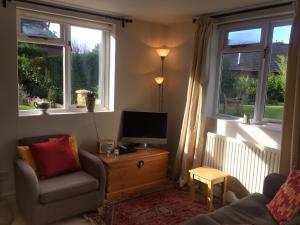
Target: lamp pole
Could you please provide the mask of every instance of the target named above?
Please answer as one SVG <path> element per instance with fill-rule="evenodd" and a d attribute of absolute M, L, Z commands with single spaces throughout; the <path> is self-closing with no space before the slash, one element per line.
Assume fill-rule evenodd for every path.
<path fill-rule="evenodd" d="M 159 112 L 162 112 L 163 110 L 163 104 L 164 90 L 163 83 L 162 83 L 159 88 L 160 88 L 160 104 L 161 104 Z M 161 74 L 163 78 L 164 76 L 164 66 L 165 56 L 161 56 L 162 67 L 162 71 Z"/>
<path fill-rule="evenodd" d="M 170 50 L 166 48 L 162 48 L 160 49 L 156 49 L 158 55 L 160 56 L 161 60 L 162 67 L 161 68 L 161 76 L 154 79 L 158 85 L 159 97 L 158 109 L 160 113 L 161 112 L 163 111 L 163 102 L 164 92 L 163 88 L 164 74 L 164 66 L 165 58 L 169 53 Z"/>

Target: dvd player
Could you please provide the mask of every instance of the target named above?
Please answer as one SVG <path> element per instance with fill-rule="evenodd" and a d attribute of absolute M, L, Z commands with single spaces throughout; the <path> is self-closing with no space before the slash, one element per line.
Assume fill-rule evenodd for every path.
<path fill-rule="evenodd" d="M 137 151 L 137 149 L 135 147 L 131 146 L 118 145 L 119 152 L 120 156 L 122 154 L 132 153 Z"/>

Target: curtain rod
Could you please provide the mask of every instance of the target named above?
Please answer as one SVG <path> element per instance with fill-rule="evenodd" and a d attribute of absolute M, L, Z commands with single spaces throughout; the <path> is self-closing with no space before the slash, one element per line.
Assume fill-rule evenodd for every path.
<path fill-rule="evenodd" d="M 225 13 L 223 13 L 215 15 L 211 15 L 210 17 L 215 19 L 223 17 L 231 16 L 245 13 L 252 12 L 260 10 L 263 10 L 275 8 L 286 6 L 292 5 L 292 2 L 284 2 L 286 3 L 282 3 L 273 5 L 269 5 L 265 6 L 257 7 L 241 10 Z M 197 23 L 196 22 L 198 18 L 194 18 L 193 21 L 193 23 Z"/>
<path fill-rule="evenodd" d="M 56 9 L 69 11 L 77 13 L 81 13 L 88 14 L 93 16 L 97 16 L 108 19 L 119 21 L 121 21 L 122 25 L 124 28 L 126 23 L 131 23 L 134 21 L 131 19 L 126 19 L 128 18 L 114 16 L 100 13 L 90 11 L 78 9 L 79 8 L 70 8 L 66 6 L 63 6 L 57 5 L 41 2 L 35 2 L 31 0 L 2 0 L 2 5 L 5 9 L 7 6 L 7 2 L 13 2 L 11 1 L 26 3 L 37 5 L 41 6 L 48 7 Z"/>

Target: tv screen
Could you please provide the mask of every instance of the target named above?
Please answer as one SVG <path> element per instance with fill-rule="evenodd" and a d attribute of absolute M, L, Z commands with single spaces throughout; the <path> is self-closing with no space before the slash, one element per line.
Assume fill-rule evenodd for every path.
<path fill-rule="evenodd" d="M 166 138 L 167 126 L 167 113 L 144 112 L 123 111 L 123 137 L 133 138 L 156 139 L 164 139 Z"/>

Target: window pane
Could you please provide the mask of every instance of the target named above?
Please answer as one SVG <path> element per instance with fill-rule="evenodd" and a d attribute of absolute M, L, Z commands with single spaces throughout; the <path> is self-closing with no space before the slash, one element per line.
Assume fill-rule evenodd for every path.
<path fill-rule="evenodd" d="M 61 38 L 61 25 L 56 23 L 54 23 L 47 21 L 42 21 L 25 19 L 21 19 L 21 33 L 27 36 L 34 36 L 47 38 L 54 39 Z"/>
<path fill-rule="evenodd" d="M 95 92 L 98 102 L 102 100 L 102 91 L 100 94 L 100 88 L 103 92 L 103 87 L 99 87 L 99 83 L 103 83 L 100 76 L 101 61 L 100 56 L 101 56 L 100 52 L 102 51 L 101 47 L 102 41 L 102 31 L 94 29 L 71 26 L 72 57 L 72 104 L 77 104 L 78 107 L 85 107 L 85 94 L 88 92 Z"/>
<path fill-rule="evenodd" d="M 287 66 L 288 52 L 290 35 L 291 29 L 291 24 L 286 26 L 282 26 L 274 27 L 273 32 L 273 36 L 271 48 L 270 61 L 269 67 L 268 82 L 267 87 L 268 85 L 266 104 L 265 108 L 264 117 L 274 119 L 282 120 L 283 116 L 284 101 L 286 80 Z"/>
<path fill-rule="evenodd" d="M 18 64 L 19 98 L 19 109 L 21 110 L 34 109 L 34 103 L 49 102 L 52 108 L 63 108 L 63 47 L 50 45 L 24 43 L 18 42 Z"/>
<path fill-rule="evenodd" d="M 262 29 L 260 28 L 256 28 L 258 29 L 253 29 L 237 31 L 233 31 L 228 33 L 228 36 L 227 45 L 233 46 L 236 45 L 242 45 L 253 44 L 257 44 L 261 42 L 261 37 Z"/>
<path fill-rule="evenodd" d="M 259 52 L 252 52 L 248 53 L 226 53 L 222 55 L 222 70 L 219 112 L 225 114 L 236 116 L 243 116 L 244 113 L 250 114 L 251 118 L 252 118 L 254 114 L 256 94 L 257 84 L 258 77 L 260 72 L 262 58 L 262 54 Z"/>

